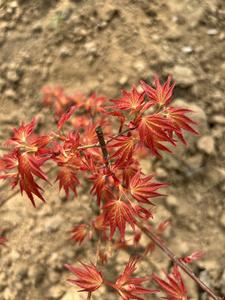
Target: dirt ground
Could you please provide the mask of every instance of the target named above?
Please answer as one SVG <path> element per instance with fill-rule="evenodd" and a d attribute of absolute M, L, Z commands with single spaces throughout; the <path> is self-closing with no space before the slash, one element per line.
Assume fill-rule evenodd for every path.
<path fill-rule="evenodd" d="M 109 1 L 73 0 L 20 0 L 16 1 L 0 0 L 0 155 L 6 153 L 3 143 L 13 135 L 12 126 L 19 127 L 22 120 L 29 124 L 34 116 L 39 116 L 38 129 L 46 134 L 55 129 L 56 125 L 48 109 L 42 105 L 43 97 L 42 90 L 45 85 L 54 86 L 60 85 L 71 95 L 75 92 L 97 92 L 109 98 L 121 98 L 121 88 L 130 92 L 134 83 L 138 87 L 140 79 L 154 86 L 154 73 L 158 74 L 161 82 L 165 81 L 169 74 L 176 83 L 173 100 L 176 104 L 197 111 L 192 117 L 201 124 L 200 137 L 187 134 L 188 147 L 180 146 L 174 155 L 165 155 L 163 160 L 149 158 L 142 161 L 145 174 L 157 173 L 157 180 L 169 182 L 171 186 L 164 189 L 168 197 L 157 200 L 159 207 L 155 220 L 156 224 L 170 216 L 174 222 L 165 234 L 166 243 L 178 258 L 200 250 L 206 252 L 206 256 L 193 264 L 192 269 L 218 296 L 225 295 L 225 205 L 224 201 L 225 187 L 225 96 L 225 0 L 159 0 L 113 0 Z M 78 199 L 71 198 L 66 202 L 64 192 L 58 193 L 58 188 L 47 188 L 45 194 L 46 204 L 36 199 L 37 209 L 33 208 L 29 199 L 11 191 L 6 181 L 0 184 L 0 231 L 4 230 L 4 237 L 8 239 L 7 247 L 2 248 L 0 255 L 0 300 L 56 300 L 86 299 L 85 293 L 75 293 L 76 289 L 66 278 L 75 278 L 72 273 L 66 270 L 63 264 L 76 265 L 75 256 L 87 263 L 94 258 L 95 243 L 86 243 L 80 248 L 65 241 L 71 236 L 66 232 L 91 217 L 91 211 L 86 205 L 91 199 L 86 189 L 78 188 Z M 141 260 L 136 275 L 142 277 L 149 277 L 153 271 L 158 277 L 162 275 L 161 267 L 171 271 L 171 263 L 163 253 L 156 251 L 151 258 L 146 257 Z M 131 253 L 130 250 L 120 250 L 119 255 L 115 254 L 102 270 L 106 280 L 113 283 L 124 267 Z M 190 279 L 184 275 L 189 299 L 211 299 Z M 93 293 L 93 299 L 116 300 L 120 297 L 109 289 L 103 288 Z M 161 293 L 156 296 L 148 295 L 144 299 L 158 299 L 166 294 Z M 145 287 L 155 289 L 156 285 L 150 281 Z M 50 180 L 54 182 L 54 172 L 49 174 Z"/>

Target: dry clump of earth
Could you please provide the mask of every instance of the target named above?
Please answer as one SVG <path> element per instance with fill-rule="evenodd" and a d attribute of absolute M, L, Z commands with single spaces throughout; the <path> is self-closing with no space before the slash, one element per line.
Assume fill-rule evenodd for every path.
<path fill-rule="evenodd" d="M 163 160 L 149 158 L 143 161 L 143 169 L 146 174 L 157 173 L 157 179 L 172 184 L 164 192 L 170 196 L 156 200 L 159 207 L 155 220 L 157 224 L 171 216 L 173 223 L 164 236 L 168 246 L 178 258 L 200 250 L 206 252 L 206 256 L 193 264 L 192 269 L 219 297 L 225 294 L 225 204 L 224 200 L 225 188 L 225 102 L 224 98 L 225 80 L 225 4 L 223 0 L 148 1 L 116 0 L 111 1 L 55 0 L 0 0 L 0 126 L 1 156 L 5 153 L 4 142 L 12 136 L 12 127 L 19 127 L 23 119 L 28 124 L 34 116 L 39 116 L 38 130 L 45 133 L 56 128 L 53 117 L 47 108 L 42 105 L 43 95 L 41 91 L 44 86 L 61 86 L 71 95 L 75 92 L 97 92 L 109 98 L 121 98 L 120 90 L 124 89 L 130 92 L 134 83 L 138 87 L 140 78 L 153 86 L 155 72 L 163 83 L 169 74 L 176 83 L 172 105 L 180 106 L 196 111 L 191 117 L 202 126 L 198 129 L 202 137 L 186 134 L 188 148 L 180 145 L 173 155 L 165 155 Z M 18 193 L 12 193 L 6 181 L 0 185 L 0 230 L 4 230 L 4 237 L 8 239 L 8 246 L 1 249 L 0 276 L 0 300 L 38 300 L 42 299 L 57 300 L 87 299 L 85 293 L 76 293 L 77 288 L 65 280 L 74 276 L 64 268 L 64 263 L 76 265 L 75 256 L 87 263 L 89 258 L 93 260 L 95 244 L 87 241 L 81 248 L 72 246 L 65 240 L 70 237 L 66 232 L 91 217 L 92 212 L 89 206 L 91 196 L 82 189 L 78 187 L 78 198 L 71 197 L 67 202 L 63 193 L 58 194 L 58 188 L 46 188 L 45 195 L 46 203 L 37 200 L 37 209 L 33 208 L 29 200 Z M 136 275 L 142 277 L 150 277 L 152 272 L 160 276 L 162 266 L 169 272 L 172 264 L 160 251 L 156 251 L 151 258 L 145 257 L 141 260 Z M 107 281 L 114 282 L 125 266 L 130 255 L 130 251 L 120 250 L 120 256 L 114 255 L 102 270 Z M 189 299 L 211 299 L 190 279 L 184 275 Z M 102 288 L 93 294 L 93 299 L 120 299 L 112 290 Z M 146 296 L 146 299 L 159 299 L 160 295 Z M 149 281 L 148 288 L 156 288 L 154 282 Z M 48 176 L 54 182 L 54 172 Z"/>

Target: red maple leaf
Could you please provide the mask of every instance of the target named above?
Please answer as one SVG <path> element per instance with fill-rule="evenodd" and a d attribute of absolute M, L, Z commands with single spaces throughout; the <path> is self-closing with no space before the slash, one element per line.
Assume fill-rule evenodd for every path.
<path fill-rule="evenodd" d="M 175 83 L 176 82 L 173 83 L 171 87 L 169 87 L 170 83 L 171 77 L 169 76 L 166 82 L 163 87 L 160 85 L 159 80 L 157 75 L 155 73 L 155 84 L 156 90 L 151 87 L 148 85 L 143 81 L 141 81 L 142 85 L 143 85 L 142 88 L 150 99 L 161 106 L 163 105 L 165 107 L 170 101 L 172 97 L 173 87 L 174 89 Z"/>
<path fill-rule="evenodd" d="M 193 253 L 190 255 L 186 257 L 182 258 L 179 259 L 179 260 L 184 262 L 188 264 L 188 263 L 192 263 L 193 261 L 194 260 L 199 259 L 206 255 L 203 251 L 198 251 L 194 253 Z"/>
<path fill-rule="evenodd" d="M 184 145 L 187 145 L 183 137 L 182 131 L 183 129 L 191 132 L 199 136 L 200 134 L 193 129 L 188 123 L 198 126 L 201 126 L 183 114 L 194 112 L 194 111 L 187 109 L 183 109 L 179 107 L 178 108 L 172 107 L 168 107 L 166 111 L 166 118 L 172 123 L 170 124 L 179 130 L 174 131 L 177 136 L 181 141 Z M 173 130 L 167 129 L 171 137 L 172 137 L 172 134 Z"/>
<path fill-rule="evenodd" d="M 13 126 L 14 136 L 5 143 L 7 146 L 12 145 L 16 145 L 17 147 L 21 145 L 22 144 L 27 143 L 27 138 L 31 135 L 38 120 L 38 118 L 33 118 L 31 123 L 27 125 L 26 126 L 24 121 L 22 121 L 22 126 L 18 129 L 17 129 L 14 127 Z"/>
<path fill-rule="evenodd" d="M 169 149 L 164 145 L 159 142 L 164 142 L 164 140 L 159 138 L 160 137 L 154 136 L 153 137 L 153 141 L 155 154 L 160 158 L 163 159 L 163 158 L 159 152 L 156 150 L 158 149 L 162 151 L 167 151 L 169 153 L 173 154 L 174 152 Z"/>
<path fill-rule="evenodd" d="M 9 154 L 3 154 L 3 158 L 0 158 L 0 171 L 13 169 L 14 168 L 18 166 L 18 161 L 20 154 L 20 152 L 18 148 L 16 148 L 12 150 L 11 151 Z"/>
<path fill-rule="evenodd" d="M 92 292 L 99 288 L 103 282 L 102 276 L 101 272 L 99 272 L 94 264 L 92 264 L 92 267 L 89 266 L 83 263 L 79 260 L 77 258 L 78 262 L 87 270 L 79 269 L 81 268 L 76 268 L 72 266 L 65 264 L 65 266 L 75 274 L 79 279 L 77 280 L 68 279 L 66 280 L 77 285 L 82 288 L 84 289 L 79 291 L 83 291 Z"/>
<path fill-rule="evenodd" d="M 164 269 L 163 270 L 166 276 L 169 281 L 169 283 L 168 283 L 162 279 L 153 274 L 152 274 L 154 279 L 156 282 L 164 291 L 169 297 L 163 297 L 161 298 L 172 300 L 183 300 L 184 297 L 187 300 L 188 300 L 187 295 L 187 291 L 180 273 L 179 272 L 178 268 L 176 265 L 174 266 L 173 275 L 174 279 L 166 273 Z"/>
<path fill-rule="evenodd" d="M 136 259 L 137 257 L 136 255 L 132 261 L 131 260 L 131 256 L 128 262 L 122 275 L 120 275 L 116 282 L 113 286 L 117 292 L 122 298 L 124 300 L 134 299 L 138 299 L 142 300 L 144 299 L 140 297 L 137 295 L 146 294 L 151 294 L 159 292 L 159 290 L 152 290 L 138 286 L 141 282 L 147 281 L 151 279 L 151 278 L 152 277 L 140 279 L 142 278 L 131 278 L 132 273 L 136 270 L 136 266 L 137 262 L 142 258 Z"/>
<path fill-rule="evenodd" d="M 69 233 L 73 233 L 73 235 L 70 239 L 66 240 L 69 241 L 74 240 L 74 243 L 71 245 L 77 245 L 75 244 L 79 242 L 79 245 L 81 245 L 86 236 L 88 232 L 87 228 L 90 227 L 86 224 L 82 224 L 78 226 L 74 226 L 74 229 L 70 231 L 69 232 Z"/>
<path fill-rule="evenodd" d="M 171 220 L 170 222 L 170 218 L 167 218 L 167 219 L 161 222 L 156 231 L 156 234 L 160 234 L 164 232 L 172 222 Z"/>
<path fill-rule="evenodd" d="M 36 160 L 33 156 L 27 153 L 23 153 L 19 158 L 18 163 L 18 171 L 20 175 L 20 185 L 21 193 L 22 195 L 24 190 L 25 191 L 35 208 L 35 205 L 33 195 L 34 194 L 38 197 L 44 202 L 45 202 L 44 198 L 42 196 L 39 191 L 40 190 L 44 191 L 43 190 L 40 186 L 38 186 L 36 182 L 35 182 L 32 174 L 33 174 L 42 179 L 50 184 L 50 182 L 46 179 L 48 178 L 46 174 L 41 171 L 40 166 L 43 162 L 43 159 L 40 159 L 40 161 Z"/>
<path fill-rule="evenodd" d="M 102 264 L 103 267 L 104 263 L 107 263 L 108 262 L 107 257 L 107 253 L 105 252 L 100 251 L 99 254 L 99 258 Z"/>
<path fill-rule="evenodd" d="M 93 187 L 90 192 L 91 194 L 95 190 L 94 195 L 97 195 L 98 204 L 100 205 L 102 196 L 102 192 L 105 187 L 106 179 L 107 175 L 102 172 L 101 173 L 91 174 L 93 175 L 85 180 L 90 180 L 94 182 L 93 185 Z"/>
<path fill-rule="evenodd" d="M 128 134 L 128 136 L 121 136 L 118 138 L 113 138 L 113 140 L 117 142 L 112 145 L 108 145 L 107 148 L 112 148 L 119 147 L 119 148 L 113 155 L 108 158 L 111 159 L 116 157 L 119 156 L 117 163 L 117 164 L 121 164 L 125 160 L 128 164 L 132 158 L 133 154 L 137 147 L 134 142 L 135 142 L 136 139 L 132 137 L 131 138 L 131 134 Z"/>
<path fill-rule="evenodd" d="M 59 180 L 59 191 L 63 187 L 65 191 L 68 200 L 69 192 L 69 188 L 71 188 L 77 198 L 76 185 L 76 184 L 80 185 L 76 172 L 73 169 L 66 166 L 64 167 L 62 167 L 55 181 L 55 182 Z"/>
<path fill-rule="evenodd" d="M 125 92 L 127 91 L 122 90 L 123 96 L 123 98 L 117 99 L 110 99 L 109 101 L 114 103 L 117 105 L 112 106 L 108 106 L 104 108 L 110 108 L 122 110 L 127 110 L 132 109 L 129 115 L 140 110 L 143 107 L 144 103 L 144 98 L 145 92 L 143 92 L 140 94 L 139 94 L 135 85 L 133 85 L 133 89 L 131 93 Z"/>
<path fill-rule="evenodd" d="M 145 255 L 149 254 L 147 255 L 151 256 L 155 249 L 155 243 L 152 241 L 150 241 L 147 245 L 145 251 L 144 250 L 144 255 Z"/>
<path fill-rule="evenodd" d="M 151 212 L 152 211 L 145 208 L 140 205 L 137 205 L 135 204 L 127 197 L 128 200 L 130 205 L 138 217 L 142 218 L 140 219 L 148 220 L 149 218 L 153 218 L 153 216 Z"/>
<path fill-rule="evenodd" d="M 155 192 L 158 189 L 162 187 L 168 186 L 170 184 L 164 183 L 148 182 L 156 175 L 154 174 L 149 176 L 145 178 L 140 178 L 141 173 L 141 169 L 139 169 L 131 180 L 130 183 L 130 192 L 133 198 L 134 198 L 139 202 L 141 202 L 149 204 L 154 205 L 153 203 L 148 200 L 148 198 L 150 198 L 160 196 L 165 196 L 165 195 Z"/>
<path fill-rule="evenodd" d="M 63 115 L 63 114 L 72 104 L 77 103 L 76 100 L 80 96 L 76 97 L 71 97 L 65 94 L 62 88 L 58 86 L 57 86 L 52 89 L 53 88 L 46 86 L 43 90 L 43 92 L 45 95 L 43 103 L 51 108 L 53 108 L 55 112 L 55 114 L 54 114 L 57 120 Z M 83 98 L 84 99 L 85 99 L 84 95 Z"/>
<path fill-rule="evenodd" d="M 180 129 L 175 128 L 167 119 L 159 115 L 148 115 L 141 118 L 138 124 L 138 129 L 140 138 L 141 148 L 144 145 L 151 150 L 153 156 L 158 153 L 155 150 L 155 138 L 158 138 L 159 141 L 167 142 L 171 143 L 173 146 L 177 146 L 176 145 L 172 138 L 168 135 L 167 136 L 166 130 L 175 131 L 179 131 L 180 133 Z M 160 149 L 163 150 L 163 148 Z M 159 142 L 157 143 L 160 144 Z"/>
<path fill-rule="evenodd" d="M 39 151 L 40 149 L 42 150 L 53 138 L 53 136 L 49 134 L 41 136 L 37 136 L 33 134 L 29 137 L 29 143 L 32 148 L 33 145 L 33 151 Z M 40 147 L 37 149 L 35 149 L 35 147 Z"/>
<path fill-rule="evenodd" d="M 104 201 L 106 201 L 113 198 L 113 194 L 112 193 L 106 184 L 106 180 L 108 180 L 108 184 L 109 184 L 109 180 L 108 176 L 112 172 L 107 168 L 101 171 L 96 168 L 95 163 L 91 156 L 89 155 L 85 155 L 85 160 L 83 161 L 88 170 L 92 173 L 91 177 L 90 177 L 84 180 L 90 180 L 94 182 L 93 184 L 93 188 L 91 189 L 90 193 L 94 192 L 94 196 L 97 195 L 98 204 L 100 205 L 102 197 Z"/>
<path fill-rule="evenodd" d="M 122 176 L 123 184 L 124 182 L 126 188 L 128 188 L 131 180 L 136 173 L 137 173 L 139 165 L 139 162 L 135 159 L 132 158 L 130 161 L 121 161 L 118 159 L 112 164 L 112 168 L 115 172 L 122 171 Z M 119 161 L 120 163 L 117 162 Z"/>
<path fill-rule="evenodd" d="M 110 224 L 110 228 L 111 230 L 109 240 L 111 240 L 115 232 L 117 226 L 119 230 L 121 235 L 121 241 L 124 241 L 125 230 L 126 226 L 126 222 L 128 222 L 131 226 L 134 231 L 135 229 L 133 215 L 135 215 L 136 214 L 132 208 L 127 204 L 123 201 L 115 199 L 111 199 L 100 209 L 105 209 L 105 216 L 104 223 L 108 221 L 109 219 Z"/>
<path fill-rule="evenodd" d="M 85 107 L 88 112 L 89 112 L 91 117 L 93 117 L 95 116 L 97 112 L 102 113 L 102 112 L 106 113 L 105 112 L 104 108 L 100 107 L 106 102 L 105 96 L 104 95 L 100 96 L 98 96 L 96 92 L 89 97 L 90 98 L 84 99 L 85 100 L 79 102 L 76 106 L 76 108 Z"/>

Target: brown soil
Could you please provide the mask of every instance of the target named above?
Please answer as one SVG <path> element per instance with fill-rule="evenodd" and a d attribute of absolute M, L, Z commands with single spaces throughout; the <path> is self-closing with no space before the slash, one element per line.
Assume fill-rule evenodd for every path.
<path fill-rule="evenodd" d="M 168 246 L 178 258 L 200 250 L 206 252 L 206 256 L 193 264 L 192 269 L 219 297 L 225 294 L 225 205 L 224 201 L 225 185 L 225 116 L 224 88 L 225 84 L 225 4 L 223 0 L 174 0 L 170 1 L 126 0 L 94 1 L 70 0 L 0 0 L 0 126 L 1 155 L 7 152 L 3 149 L 4 142 L 12 136 L 12 126 L 19 127 L 23 119 L 27 125 L 34 116 L 39 116 L 38 129 L 45 133 L 55 129 L 54 119 L 42 104 L 43 96 L 41 90 L 46 85 L 54 86 L 61 85 L 68 93 L 97 91 L 109 98 L 121 97 L 120 89 L 131 91 L 133 83 L 138 87 L 140 79 L 154 86 L 154 73 L 158 74 L 161 82 L 165 81 L 169 74 L 177 82 L 174 94 L 174 103 L 198 111 L 194 116 L 196 121 L 202 125 L 200 138 L 187 133 L 188 147 L 180 146 L 174 155 L 165 155 L 163 160 L 149 158 L 142 163 L 146 174 L 158 173 L 158 180 L 170 182 L 171 186 L 164 190 L 170 197 L 158 199 L 159 209 L 155 220 L 157 224 L 171 215 L 173 222 L 165 237 Z M 36 199 L 37 209 L 33 208 L 28 198 L 17 193 L 13 194 L 7 182 L 2 182 L 1 193 L 0 230 L 4 230 L 4 237 L 8 239 L 8 247 L 2 247 L 0 267 L 0 299 L 7 300 L 76 299 L 86 299 L 85 293 L 75 293 L 76 288 L 65 279 L 76 277 L 63 266 L 64 263 L 78 266 L 74 256 L 87 263 L 94 258 L 95 243 L 86 241 L 81 248 L 72 246 L 65 240 L 70 237 L 66 232 L 75 225 L 91 218 L 91 210 L 86 206 L 91 197 L 78 187 L 78 199 L 65 201 L 64 192 L 58 194 L 58 188 L 46 188 L 45 194 L 46 204 Z M 150 258 L 146 257 L 138 264 L 137 277 L 151 276 L 152 272 L 160 276 L 162 266 L 169 272 L 172 264 L 159 250 Z M 102 270 L 107 280 L 113 283 L 123 269 L 132 251 L 120 250 L 119 255 L 114 255 Z M 210 299 L 195 283 L 184 275 L 189 299 Z M 102 288 L 93 294 L 93 299 L 119 299 L 118 295 L 107 289 Z M 144 299 L 160 299 L 161 293 L 157 296 L 148 295 Z M 146 286 L 150 288 L 157 288 L 151 280 Z M 54 182 L 54 172 L 49 174 L 50 180 Z"/>

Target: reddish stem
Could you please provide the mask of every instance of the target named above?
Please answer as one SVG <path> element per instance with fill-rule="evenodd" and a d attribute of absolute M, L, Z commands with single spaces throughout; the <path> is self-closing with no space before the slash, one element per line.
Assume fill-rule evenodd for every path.
<path fill-rule="evenodd" d="M 143 226 L 138 224 L 137 224 L 140 228 L 150 239 L 154 241 L 155 245 L 156 243 L 157 245 L 173 262 L 181 268 L 182 268 L 184 272 L 185 272 L 206 292 L 215 300 L 219 300 L 220 298 L 215 295 L 200 279 L 183 264 L 164 244 L 162 244 L 152 232 Z"/>

